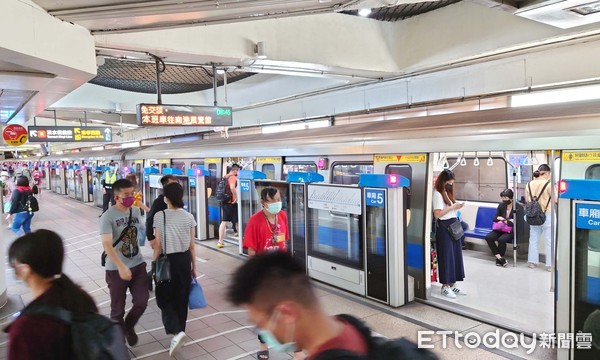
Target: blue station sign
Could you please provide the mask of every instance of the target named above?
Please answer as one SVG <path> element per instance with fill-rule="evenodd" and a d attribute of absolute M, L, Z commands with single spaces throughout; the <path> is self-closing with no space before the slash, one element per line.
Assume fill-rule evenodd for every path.
<path fill-rule="evenodd" d="M 366 206 L 379 207 L 384 207 L 385 205 L 385 190 L 373 189 L 366 189 L 365 195 L 366 199 L 365 200 Z"/>
<path fill-rule="evenodd" d="M 576 206 L 576 227 L 580 229 L 600 230 L 600 204 L 593 204 L 578 203 Z"/>
<path fill-rule="evenodd" d="M 241 180 L 239 181 L 240 185 L 241 192 L 250 192 L 250 181 L 248 180 Z"/>

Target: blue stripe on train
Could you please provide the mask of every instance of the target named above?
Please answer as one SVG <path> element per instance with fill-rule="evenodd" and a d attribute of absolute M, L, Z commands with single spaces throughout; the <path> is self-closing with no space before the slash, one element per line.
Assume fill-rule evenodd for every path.
<path fill-rule="evenodd" d="M 213 222 L 220 223 L 221 218 L 220 215 L 220 208 L 217 206 L 208 206 L 208 213 L 209 211 L 208 218 L 209 222 Z"/>
<path fill-rule="evenodd" d="M 587 300 L 588 302 L 593 304 L 600 305 L 600 278 L 589 276 L 587 278 Z"/>
<path fill-rule="evenodd" d="M 419 269 L 424 269 L 424 252 L 422 244 L 407 243 L 407 266 Z"/>

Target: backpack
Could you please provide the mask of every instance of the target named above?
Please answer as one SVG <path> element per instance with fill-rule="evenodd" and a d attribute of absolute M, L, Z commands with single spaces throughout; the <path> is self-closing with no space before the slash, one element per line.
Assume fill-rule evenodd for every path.
<path fill-rule="evenodd" d="M 119 360 L 130 359 L 125 343 L 123 331 L 120 325 L 116 322 L 111 320 L 106 317 L 96 313 L 91 313 L 80 319 L 75 319 L 70 311 L 60 307 L 55 307 L 43 305 L 39 305 L 24 310 L 22 315 L 42 315 L 54 317 L 65 324 L 70 327 L 71 343 L 71 349 L 76 360 Z"/>
<path fill-rule="evenodd" d="M 412 359 L 423 360 L 435 360 L 439 358 L 428 349 L 420 348 L 414 343 L 404 338 L 392 339 L 393 340 L 373 336 L 370 329 L 361 320 L 349 315 L 343 314 L 337 316 L 337 318 L 354 326 L 367 341 L 369 349 L 369 356 L 360 355 L 346 350 L 336 349 L 327 350 L 317 355 L 313 360 L 333 360 L 337 359 L 376 360 L 387 360 L 391 359 L 398 360 Z"/>
<path fill-rule="evenodd" d="M 26 198 L 25 202 L 20 202 L 18 212 L 26 212 L 33 213 L 39 211 L 39 204 L 37 200 L 34 196 L 33 193 L 26 193 L 27 198 Z"/>
<path fill-rule="evenodd" d="M 215 196 L 218 201 L 222 203 L 229 203 L 231 200 L 233 196 L 231 189 L 228 183 L 229 176 L 226 176 L 220 180 L 217 186 Z"/>
<path fill-rule="evenodd" d="M 537 226 L 544 225 L 546 218 L 546 216 L 539 202 L 539 198 L 544 192 L 550 181 L 548 181 L 543 187 L 538 196 L 532 196 L 530 184 L 529 182 L 528 186 L 528 190 L 531 201 L 525 205 L 525 212 L 526 222 L 530 225 Z M 549 204 L 551 199 L 549 198 L 545 208 L 547 208 Z"/>

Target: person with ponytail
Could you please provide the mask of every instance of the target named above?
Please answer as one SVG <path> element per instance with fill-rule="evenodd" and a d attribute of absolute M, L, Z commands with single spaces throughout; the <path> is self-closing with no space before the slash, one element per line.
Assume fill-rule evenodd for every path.
<path fill-rule="evenodd" d="M 20 237 L 11 244 L 8 252 L 9 262 L 15 272 L 16 278 L 24 282 L 32 291 L 33 301 L 22 310 L 20 316 L 4 330 L 9 334 L 9 343 L 8 360 L 47 360 L 70 359 L 74 357 L 72 350 L 71 337 L 68 325 L 56 318 L 45 315 L 27 315 L 27 310 L 42 306 L 62 308 L 72 313 L 74 317 L 83 317 L 91 313 L 99 313 L 94 300 L 68 277 L 62 273 L 62 267 L 64 255 L 64 248 L 62 240 L 59 235 L 49 230 L 39 230 Z"/>

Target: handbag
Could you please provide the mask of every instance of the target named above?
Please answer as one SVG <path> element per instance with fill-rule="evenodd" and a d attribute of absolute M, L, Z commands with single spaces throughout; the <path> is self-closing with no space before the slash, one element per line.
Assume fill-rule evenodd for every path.
<path fill-rule="evenodd" d="M 512 226 L 510 226 L 500 221 L 498 222 L 494 222 L 492 226 L 492 229 L 500 232 L 508 233 L 512 232 Z"/>
<path fill-rule="evenodd" d="M 189 301 L 189 309 L 199 309 L 207 307 L 207 303 L 201 286 L 198 282 L 196 278 L 193 278 L 191 282 L 190 288 Z"/>
<path fill-rule="evenodd" d="M 440 221 L 440 223 L 449 233 L 454 240 L 459 241 L 464 235 L 464 230 L 462 226 L 461 221 L 457 218 L 455 222 L 446 227 Z"/>
<path fill-rule="evenodd" d="M 164 240 L 164 245 L 161 253 L 155 262 L 155 275 L 154 273 L 155 281 L 157 286 L 161 284 L 167 283 L 171 281 L 170 262 L 166 253 L 166 212 L 162 210 L 164 222 L 164 230 L 162 236 Z"/>

